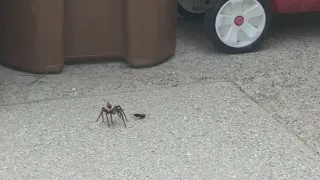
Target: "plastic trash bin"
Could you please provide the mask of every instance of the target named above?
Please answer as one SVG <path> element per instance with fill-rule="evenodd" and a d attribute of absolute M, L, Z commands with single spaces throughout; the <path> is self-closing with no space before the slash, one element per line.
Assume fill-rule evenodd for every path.
<path fill-rule="evenodd" d="M 130 66 L 135 67 L 148 66 L 157 64 L 162 62 L 169 58 L 175 52 L 176 42 L 177 18 L 177 12 L 178 0 L 127 0 L 127 14 L 128 46 L 127 61 Z"/>
<path fill-rule="evenodd" d="M 14 0 L 2 1 L 0 6 L 5 7 L 5 19 L 4 23 L 5 29 L 4 36 L 5 52 L 6 58 L 0 61 L 4 64 L 27 71 L 39 73 L 43 73 L 60 72 L 65 63 L 76 63 L 83 60 L 87 61 L 125 59 L 128 65 L 132 67 L 146 67 L 158 64 L 166 60 L 174 53 L 176 44 L 177 14 L 177 0 L 92 0 L 53 0 L 49 1 L 39 0 L 26 1 Z"/>
<path fill-rule="evenodd" d="M 25 71 L 37 73 L 52 72 L 60 72 L 63 68 L 64 63 L 63 52 L 63 40 L 62 36 L 63 30 L 63 8 L 58 0 L 52 0 L 48 1 L 40 0 L 25 1 L 17 0 L 2 0 L 0 5 L 3 12 L 3 18 L 2 25 L 3 29 L 2 34 L 3 56 L 0 60 L 2 64 Z"/>
<path fill-rule="evenodd" d="M 174 0 L 91 0 L 68 0 L 65 5 L 66 6 L 65 19 L 65 45 L 66 61 L 71 62 L 73 61 L 86 60 L 125 58 L 129 66 L 134 67 L 138 67 L 151 66 L 159 63 L 165 60 L 174 53 L 176 44 L 177 14 L 177 8 L 178 2 Z"/>

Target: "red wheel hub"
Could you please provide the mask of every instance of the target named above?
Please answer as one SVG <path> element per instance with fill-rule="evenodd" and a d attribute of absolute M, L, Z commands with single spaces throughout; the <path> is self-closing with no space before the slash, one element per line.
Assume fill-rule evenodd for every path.
<path fill-rule="evenodd" d="M 237 26 L 241 26 L 244 22 L 244 17 L 242 16 L 237 16 L 234 21 L 234 22 Z"/>

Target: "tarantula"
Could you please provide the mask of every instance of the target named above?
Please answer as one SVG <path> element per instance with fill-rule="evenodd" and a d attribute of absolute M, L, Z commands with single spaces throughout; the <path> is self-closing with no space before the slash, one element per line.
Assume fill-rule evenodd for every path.
<path fill-rule="evenodd" d="M 113 124 L 113 122 L 112 115 L 113 115 L 117 114 L 123 121 L 124 122 L 124 126 L 127 127 L 125 122 L 126 121 L 124 120 L 128 121 L 123 109 L 118 105 L 117 105 L 113 107 L 112 106 L 108 101 L 107 104 L 106 108 L 104 107 L 103 106 L 100 114 L 95 122 L 97 122 L 99 119 L 101 115 L 102 117 L 102 123 L 104 120 L 103 112 L 104 114 L 105 112 L 108 124 L 109 128 L 110 127 L 109 118 L 108 119 L 108 114 L 110 114 L 111 123 Z M 124 119 L 125 117 L 125 120 Z"/>

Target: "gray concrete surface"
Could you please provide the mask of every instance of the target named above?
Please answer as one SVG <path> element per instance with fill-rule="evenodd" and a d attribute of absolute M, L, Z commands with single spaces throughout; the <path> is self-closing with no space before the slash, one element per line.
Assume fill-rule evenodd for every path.
<path fill-rule="evenodd" d="M 1 117 L 0 179 L 140 179 L 242 179 L 246 180 L 269 179 L 320 179 L 320 158 L 308 147 L 293 134 L 276 121 L 258 105 L 244 94 L 233 83 L 198 84 L 154 90 L 150 91 L 131 92 L 85 98 L 65 99 L 3 107 L 0 111 Z M 146 118 L 142 120 L 136 120 L 129 118 L 128 129 L 124 128 L 122 122 L 115 118 L 115 124 L 109 129 L 105 123 L 94 123 L 102 105 L 106 103 L 106 98 L 113 102 L 120 102 L 128 117 L 135 112 L 146 112 Z"/>
<path fill-rule="evenodd" d="M 320 93 L 319 86 L 320 66 L 319 62 L 320 44 L 320 26 L 318 22 L 319 14 L 314 15 L 280 16 L 275 22 L 268 39 L 259 52 L 240 55 L 227 55 L 216 52 L 203 34 L 202 22 L 187 22 L 180 19 L 177 42 L 177 49 L 174 57 L 164 64 L 146 69 L 130 69 L 123 63 L 119 62 L 65 66 L 63 74 L 53 75 L 47 75 L 34 84 L 30 85 L 38 76 L 11 70 L 0 66 L 0 104 L 2 109 L 8 107 L 21 107 L 21 104 L 27 104 L 31 102 L 45 103 L 49 100 L 67 100 L 77 98 L 103 96 L 101 100 L 118 93 L 132 92 L 141 90 L 148 91 L 161 88 L 184 87 L 197 83 L 204 84 L 211 84 L 222 81 L 235 83 L 237 87 L 266 111 L 286 129 L 294 134 L 314 152 L 320 153 Z M 57 111 L 52 111 L 53 115 L 57 117 L 61 114 Z M 8 112 L 14 113 L 13 108 Z"/>

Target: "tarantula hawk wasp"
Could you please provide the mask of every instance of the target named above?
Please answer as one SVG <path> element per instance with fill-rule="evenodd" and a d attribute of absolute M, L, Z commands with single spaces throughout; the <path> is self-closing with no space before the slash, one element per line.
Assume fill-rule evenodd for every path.
<path fill-rule="evenodd" d="M 113 107 L 112 106 L 108 101 L 107 104 L 106 108 L 104 107 L 103 106 L 100 114 L 95 122 L 97 122 L 102 115 L 102 121 L 103 123 L 104 119 L 103 113 L 105 113 L 107 120 L 108 125 L 110 128 L 109 117 L 108 119 L 108 114 L 110 114 L 111 123 L 113 124 L 113 120 L 112 116 L 116 114 L 123 120 L 125 128 L 126 127 L 127 127 L 125 122 L 126 121 L 124 120 L 128 121 L 123 109 L 122 110 L 121 106 L 117 105 Z M 125 117 L 125 120 L 124 119 Z"/>

